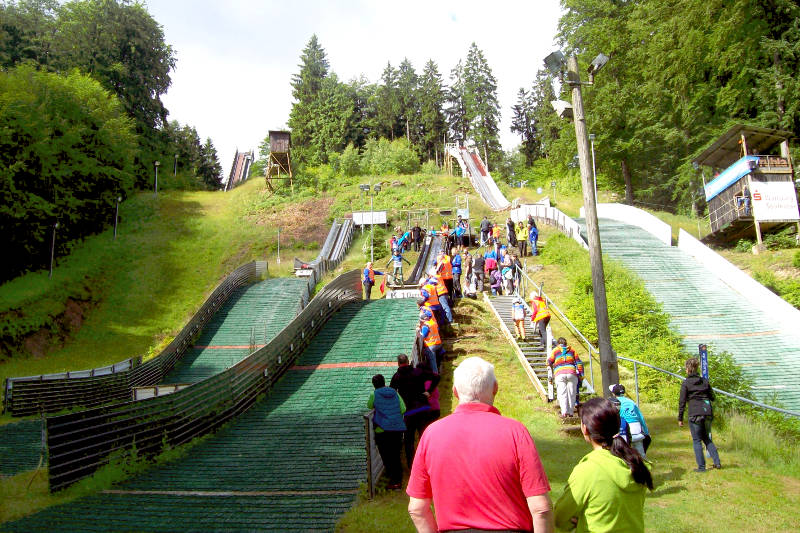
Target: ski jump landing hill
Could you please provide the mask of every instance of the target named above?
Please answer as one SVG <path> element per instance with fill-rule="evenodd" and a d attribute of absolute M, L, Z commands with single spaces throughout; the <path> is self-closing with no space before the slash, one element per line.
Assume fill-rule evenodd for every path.
<path fill-rule="evenodd" d="M 505 197 L 500 190 L 481 159 L 476 148 L 460 146 L 454 143 L 450 143 L 446 145 L 446 150 L 449 155 L 455 158 L 462 170 L 462 175 L 469 178 L 473 186 L 485 203 L 491 207 L 494 211 L 501 211 L 509 208 L 511 204 Z"/>

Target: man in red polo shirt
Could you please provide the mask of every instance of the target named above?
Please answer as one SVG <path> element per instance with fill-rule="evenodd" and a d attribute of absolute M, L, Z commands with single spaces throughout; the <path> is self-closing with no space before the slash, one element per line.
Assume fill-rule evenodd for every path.
<path fill-rule="evenodd" d="M 498 388 L 493 365 L 478 357 L 470 357 L 455 368 L 453 392 L 459 403 L 454 413 L 430 425 L 422 436 L 415 457 L 406 493 L 410 496 L 409 512 L 418 532 L 429 532 L 467 529 L 528 531 L 549 533 L 553 531 L 552 505 L 549 496 L 550 486 L 530 434 L 522 423 L 502 416 L 492 404 Z M 436 519 L 431 509 L 431 501 L 436 509 Z"/>

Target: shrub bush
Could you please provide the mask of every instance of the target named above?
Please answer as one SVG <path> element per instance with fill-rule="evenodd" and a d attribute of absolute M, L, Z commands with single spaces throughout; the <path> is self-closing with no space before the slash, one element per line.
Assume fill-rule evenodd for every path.
<path fill-rule="evenodd" d="M 418 171 L 420 166 L 418 155 L 412 146 L 404 139 L 396 139 L 392 141 L 382 138 L 377 140 L 371 139 L 367 141 L 361 159 L 361 169 L 362 173 L 378 175 L 395 174 L 410 174 Z"/>

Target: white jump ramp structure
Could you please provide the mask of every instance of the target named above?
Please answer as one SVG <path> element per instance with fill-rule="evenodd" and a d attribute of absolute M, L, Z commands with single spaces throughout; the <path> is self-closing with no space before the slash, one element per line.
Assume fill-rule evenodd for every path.
<path fill-rule="evenodd" d="M 469 178 L 473 186 L 486 204 L 494 211 L 501 211 L 510 208 L 511 204 L 500 190 L 481 159 L 477 149 L 473 147 L 460 146 L 455 143 L 447 143 L 446 148 L 447 153 L 457 161 L 462 171 L 462 176 Z"/>

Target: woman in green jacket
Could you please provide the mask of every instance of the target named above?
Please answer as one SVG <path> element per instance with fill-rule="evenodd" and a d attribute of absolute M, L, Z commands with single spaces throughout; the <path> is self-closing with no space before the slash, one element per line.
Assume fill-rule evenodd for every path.
<path fill-rule="evenodd" d="M 582 404 L 580 409 L 581 427 L 585 440 L 591 444 L 593 450 L 583 458 L 573 470 L 563 493 L 554 506 L 556 528 L 567 530 L 577 527 L 576 531 L 597 533 L 606 532 L 644 532 L 643 511 L 646 487 L 652 490 L 653 486 L 651 473 L 641 457 L 619 434 L 620 420 L 618 411 L 610 401 L 602 398 L 593 398 Z"/>

